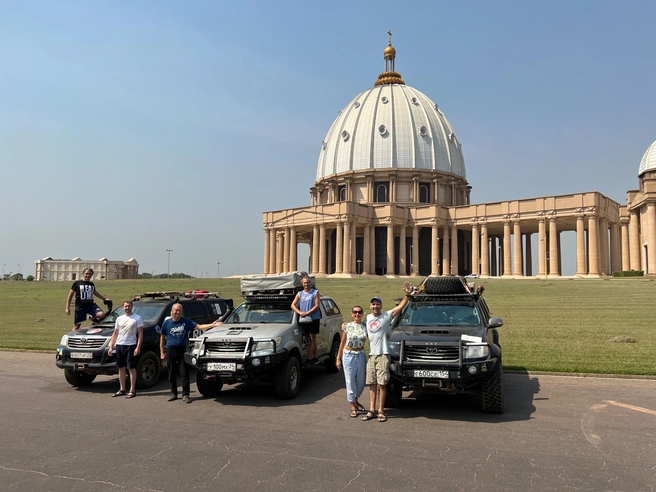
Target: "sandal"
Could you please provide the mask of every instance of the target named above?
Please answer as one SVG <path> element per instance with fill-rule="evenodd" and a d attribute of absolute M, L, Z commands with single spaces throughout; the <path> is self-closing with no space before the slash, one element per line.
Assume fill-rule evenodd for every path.
<path fill-rule="evenodd" d="M 352 418 L 356 418 L 358 415 L 357 409 L 356 408 L 352 408 L 350 413 L 350 417 Z"/>
<path fill-rule="evenodd" d="M 385 414 L 381 412 L 379 412 L 378 415 L 378 422 L 386 422 L 387 420 L 387 418 Z"/>
<path fill-rule="evenodd" d="M 135 393 L 131 392 L 130 392 L 126 394 L 126 398 L 129 399 L 134 398 L 136 395 L 136 391 Z"/>
<path fill-rule="evenodd" d="M 118 397 L 126 395 L 126 394 L 125 390 L 120 390 L 111 396 L 114 397 Z"/>
<path fill-rule="evenodd" d="M 366 411 L 365 407 L 358 402 L 355 402 L 355 407 L 358 412 L 366 412 Z"/>
<path fill-rule="evenodd" d="M 365 414 L 367 415 L 362 416 L 361 419 L 363 421 L 368 421 L 374 419 L 375 417 L 374 413 L 371 411 L 369 411 Z"/>

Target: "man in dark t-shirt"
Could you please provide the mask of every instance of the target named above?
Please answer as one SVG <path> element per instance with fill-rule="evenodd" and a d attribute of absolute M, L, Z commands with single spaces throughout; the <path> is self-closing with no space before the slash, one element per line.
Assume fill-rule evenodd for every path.
<path fill-rule="evenodd" d="M 70 302 L 75 295 L 75 312 L 73 330 L 79 329 L 81 324 L 86 318 L 87 315 L 91 315 L 98 319 L 104 318 L 105 313 L 98 305 L 94 303 L 93 296 L 99 297 L 104 301 L 111 300 L 101 295 L 95 288 L 95 286 L 91 279 L 94 273 L 92 268 L 86 268 L 83 272 L 83 280 L 79 280 L 74 282 L 68 295 L 66 302 L 66 314 L 70 316 Z"/>

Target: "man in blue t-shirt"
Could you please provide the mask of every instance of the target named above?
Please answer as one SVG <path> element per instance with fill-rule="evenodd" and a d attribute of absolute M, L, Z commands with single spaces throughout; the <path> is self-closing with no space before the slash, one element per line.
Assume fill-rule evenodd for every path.
<path fill-rule="evenodd" d="M 182 398 L 185 403 L 190 403 L 190 385 L 187 367 L 184 360 L 184 355 L 189 337 L 189 335 L 195 328 L 203 331 L 219 325 L 220 321 L 216 321 L 210 324 L 198 324 L 192 320 L 182 317 L 182 305 L 178 303 L 172 305 L 171 316 L 164 321 L 161 332 L 160 343 L 160 355 L 161 359 L 166 359 L 168 370 L 168 377 L 171 387 L 171 393 L 167 401 L 173 401 L 178 398 L 177 375 L 179 370 L 182 381 Z"/>

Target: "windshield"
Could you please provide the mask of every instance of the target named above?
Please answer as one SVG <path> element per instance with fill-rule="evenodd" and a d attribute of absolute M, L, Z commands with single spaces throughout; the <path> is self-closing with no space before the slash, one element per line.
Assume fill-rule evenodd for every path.
<path fill-rule="evenodd" d="M 145 325 L 146 324 L 151 323 L 156 323 L 167 304 L 141 304 L 133 303 L 133 313 L 140 315 Z M 103 321 L 103 323 L 114 323 L 118 317 L 124 314 L 122 306 L 112 311 Z"/>
<path fill-rule="evenodd" d="M 244 303 L 237 307 L 233 312 L 225 321 L 225 323 L 273 323 L 292 324 L 293 312 L 289 303 L 271 302 L 259 302 L 257 303 Z"/>
<path fill-rule="evenodd" d="M 437 305 L 425 304 L 411 304 L 404 312 L 400 323 L 402 326 L 406 325 L 447 326 L 451 325 L 476 326 L 480 324 L 480 314 L 478 308 L 474 305 L 453 305 L 441 304 Z"/>

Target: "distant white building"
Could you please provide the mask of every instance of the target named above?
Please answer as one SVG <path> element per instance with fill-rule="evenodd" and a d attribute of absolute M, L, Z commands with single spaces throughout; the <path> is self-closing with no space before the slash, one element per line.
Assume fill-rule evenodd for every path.
<path fill-rule="evenodd" d="M 73 281 L 81 279 L 84 269 L 91 268 L 95 271 L 92 280 L 100 280 L 137 279 L 139 264 L 133 257 L 126 262 L 118 260 L 108 260 L 106 257 L 99 260 L 83 260 L 78 257 L 71 259 L 55 259 L 47 257 L 36 261 L 35 276 L 35 281 Z"/>

